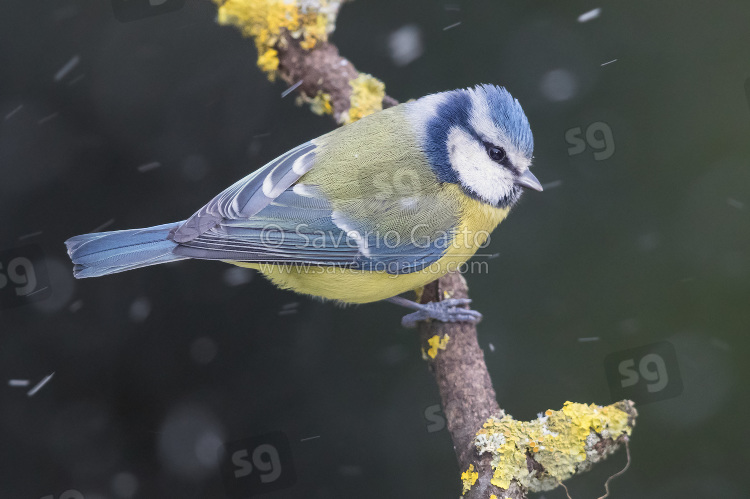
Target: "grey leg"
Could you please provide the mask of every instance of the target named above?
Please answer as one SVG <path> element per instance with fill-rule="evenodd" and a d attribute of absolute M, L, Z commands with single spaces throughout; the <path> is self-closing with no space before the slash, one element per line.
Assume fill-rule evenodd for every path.
<path fill-rule="evenodd" d="M 397 296 L 385 300 L 393 303 L 417 311 L 407 315 L 402 318 L 402 325 L 407 328 L 416 328 L 418 322 L 430 319 L 451 323 L 454 322 L 467 322 L 476 323 L 480 322 L 482 318 L 482 314 L 473 310 L 466 310 L 460 306 L 470 304 L 472 299 L 449 299 L 438 302 L 430 302 L 426 304 L 420 304 L 401 297 Z"/>

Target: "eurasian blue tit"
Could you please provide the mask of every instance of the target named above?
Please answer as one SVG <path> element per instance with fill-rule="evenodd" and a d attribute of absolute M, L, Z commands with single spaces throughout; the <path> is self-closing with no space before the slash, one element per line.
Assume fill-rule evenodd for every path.
<path fill-rule="evenodd" d="M 482 315 L 462 307 L 466 300 L 445 300 L 435 304 L 419 305 L 396 295 L 417 289 L 460 267 L 479 249 L 520 198 L 524 187 L 541 191 L 542 186 L 530 170 L 534 142 L 529 123 L 518 101 L 500 86 L 483 85 L 431 95 L 375 113 L 292 149 L 224 190 L 186 220 L 147 228 L 80 235 L 65 241 L 77 278 L 95 277 L 182 259 L 218 260 L 258 270 L 279 287 L 341 303 L 364 303 L 387 299 L 418 311 L 403 320 L 407 326 L 426 318 L 448 321 L 478 321 Z"/>

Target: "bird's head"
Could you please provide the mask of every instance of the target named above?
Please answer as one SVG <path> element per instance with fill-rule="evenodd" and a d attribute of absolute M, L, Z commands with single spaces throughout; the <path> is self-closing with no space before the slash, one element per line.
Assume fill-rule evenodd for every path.
<path fill-rule="evenodd" d="M 422 132 L 422 143 L 431 166 L 441 181 L 459 184 L 467 194 L 482 201 L 501 208 L 508 208 L 517 202 L 524 187 L 540 191 L 543 187 L 529 169 L 533 152 L 533 138 L 528 120 L 519 103 L 504 88 L 491 85 L 482 85 L 474 88 L 458 90 L 431 95 L 411 103 L 411 115 Z"/>

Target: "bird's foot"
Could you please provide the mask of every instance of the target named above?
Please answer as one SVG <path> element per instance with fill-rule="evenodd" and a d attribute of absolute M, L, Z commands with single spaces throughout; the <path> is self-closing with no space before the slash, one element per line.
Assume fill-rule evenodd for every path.
<path fill-rule="evenodd" d="M 417 311 L 409 314 L 403 317 L 401 323 L 406 328 L 416 328 L 418 322 L 430 319 L 448 323 L 462 322 L 479 323 L 482 319 L 482 314 L 474 310 L 462 308 L 462 306 L 471 303 L 471 299 L 452 299 L 454 298 L 436 302 L 430 302 L 426 304 L 419 304 L 415 303 Z"/>

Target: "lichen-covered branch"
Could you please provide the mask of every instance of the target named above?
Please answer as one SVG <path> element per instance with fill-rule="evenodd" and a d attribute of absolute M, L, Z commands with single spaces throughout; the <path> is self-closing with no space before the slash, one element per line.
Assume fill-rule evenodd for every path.
<path fill-rule="evenodd" d="M 548 410 L 530 422 L 516 421 L 499 407 L 478 341 L 474 324 L 430 322 L 419 325 L 422 350 L 438 385 L 447 422 L 461 471 L 464 499 L 522 499 L 531 491 L 550 490 L 575 474 L 588 470 L 593 464 L 612 453 L 629 438 L 637 415 L 632 402 L 624 401 L 605 407 L 567 402 L 560 410 Z M 272 82 L 279 77 L 297 92 L 299 102 L 308 102 L 315 113 L 332 115 L 339 124 L 346 124 L 398 103 L 385 94 L 385 85 L 373 76 L 358 72 L 328 39 L 335 27 L 336 16 L 343 0 L 212 0 L 218 7 L 217 23 L 234 26 L 254 41 L 258 52 L 257 64 Z M 423 303 L 451 298 L 468 298 L 466 282 L 459 273 L 451 273 L 425 287 L 420 298 Z"/>
<path fill-rule="evenodd" d="M 332 115 L 339 124 L 347 124 L 398 102 L 385 95 L 385 85 L 373 76 L 358 72 L 350 61 L 340 55 L 336 46 L 328 42 L 328 35 L 333 32 L 338 11 L 343 1 L 335 0 L 213 0 L 218 6 L 218 22 L 223 25 L 231 25 L 239 28 L 244 35 L 253 38 L 258 52 L 257 65 L 266 73 L 271 81 L 279 77 L 295 90 L 300 101 L 309 103 L 314 113 Z"/>
<path fill-rule="evenodd" d="M 588 470 L 594 464 L 612 453 L 630 437 L 637 413 L 632 402 L 624 401 L 605 407 L 567 402 L 561 410 L 548 410 L 530 422 L 517 421 L 500 409 L 486 366 L 483 352 L 478 344 L 476 326 L 468 323 L 423 322 L 420 326 L 420 339 L 425 358 L 437 382 L 448 427 L 462 474 L 463 498 L 480 499 L 526 498 L 527 493 L 552 489 L 575 474 Z M 468 290 L 464 279 L 459 273 L 452 273 L 425 287 L 419 300 L 424 303 L 451 298 L 468 298 Z"/>

